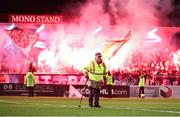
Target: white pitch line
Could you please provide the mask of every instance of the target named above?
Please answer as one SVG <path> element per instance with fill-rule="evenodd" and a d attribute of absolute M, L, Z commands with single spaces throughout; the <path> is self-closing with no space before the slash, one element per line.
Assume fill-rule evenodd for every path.
<path fill-rule="evenodd" d="M 180 114 L 180 112 L 178 111 L 164 110 L 157 110 L 145 108 L 129 108 L 127 107 L 123 108 L 109 107 L 105 107 L 101 109 L 112 109 L 125 110 L 130 110 L 143 111 L 149 111 L 158 112 L 162 112 L 165 113 L 163 112 L 168 113 L 175 113 Z M 55 105 L 57 106 L 55 107 L 64 107 L 77 108 L 78 106 L 71 105 L 73 106 L 69 105 Z M 81 108 L 89 108 L 91 107 L 85 106 L 81 106 Z M 55 106 L 51 104 L 42 104 L 44 105 L 51 106 Z"/>
<path fill-rule="evenodd" d="M 130 108 L 126 107 L 122 108 L 108 107 L 105 108 L 114 109 L 122 110 L 120 109 L 124 110 L 123 109 L 127 110 L 131 110 L 144 111 L 149 111 L 158 112 L 162 112 L 165 113 L 163 112 L 170 113 L 175 113 L 180 114 L 180 112 L 179 111 L 175 111 L 163 110 L 157 110 L 145 108 Z"/>
<path fill-rule="evenodd" d="M 11 103 L 16 104 L 20 104 L 22 103 L 14 101 L 4 100 L 0 100 L 0 102 Z"/>
<path fill-rule="evenodd" d="M 104 107 L 101 109 L 109 109 L 124 110 L 129 110 L 144 111 L 158 112 L 173 113 L 180 114 L 180 112 L 178 111 L 164 110 L 158 110 L 146 108 L 133 108 L 125 107 L 121 108 L 111 107 Z M 44 103 L 45 104 L 41 104 L 45 106 L 58 107 L 66 107 L 75 108 L 79 108 L 77 104 L 77 106 L 73 105 L 56 105 Z M 0 100 L 0 102 L 3 102 L 17 104 L 29 104 L 34 105 L 38 105 L 40 104 L 34 103 L 22 103 L 14 101 L 6 100 Z M 81 106 L 81 108 L 89 108 L 91 107 L 85 106 Z"/>
<path fill-rule="evenodd" d="M 70 107 L 73 108 L 78 106 L 68 105 L 59 105 L 47 104 L 41 104 L 45 106 L 60 107 Z M 33 104 L 33 103 L 29 103 L 32 104 Z M 38 103 L 37 105 L 39 105 Z M 34 104 L 35 104 L 36 103 L 34 103 Z"/>
<path fill-rule="evenodd" d="M 158 112 L 162 112 L 165 113 L 163 112 L 168 113 L 173 113 L 180 114 L 180 112 L 178 111 L 164 110 L 159 110 L 144 108 L 131 108 L 125 107 L 121 108 L 111 107 L 105 107 L 101 109 L 109 109 L 124 110 L 129 110 L 144 111 Z M 79 108 L 77 107 L 79 106 L 71 105 L 60 105 L 46 104 L 42 104 L 46 106 L 62 107 Z M 85 106 L 81 106 L 81 108 L 93 108 L 91 107 Z"/>

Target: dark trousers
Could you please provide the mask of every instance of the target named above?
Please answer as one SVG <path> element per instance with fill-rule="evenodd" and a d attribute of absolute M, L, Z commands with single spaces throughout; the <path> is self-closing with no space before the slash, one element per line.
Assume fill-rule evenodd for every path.
<path fill-rule="evenodd" d="M 89 87 L 90 92 L 89 97 L 89 105 L 92 106 L 93 106 L 93 101 L 95 106 L 99 106 L 99 101 L 100 93 L 100 89 L 96 88 Z"/>
<path fill-rule="evenodd" d="M 139 90 L 139 97 L 141 97 L 141 94 L 144 94 L 144 87 L 140 87 Z"/>
<path fill-rule="evenodd" d="M 34 88 L 35 87 L 27 87 L 29 95 L 30 96 L 34 96 L 34 90 L 33 92 Z"/>
<path fill-rule="evenodd" d="M 108 97 L 112 97 L 112 85 L 107 85 Z"/>

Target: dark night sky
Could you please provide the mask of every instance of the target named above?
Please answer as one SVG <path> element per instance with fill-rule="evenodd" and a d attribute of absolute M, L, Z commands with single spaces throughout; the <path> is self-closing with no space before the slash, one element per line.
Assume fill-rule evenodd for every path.
<path fill-rule="evenodd" d="M 69 8 L 75 6 L 77 7 L 79 5 L 87 2 L 87 0 L 2 0 L 0 4 L 0 13 L 23 13 L 30 14 L 34 13 L 39 14 L 49 13 L 51 14 L 62 13 L 64 9 Z M 180 0 L 173 0 L 173 6 L 180 5 Z"/>
<path fill-rule="evenodd" d="M 52 14 L 63 13 L 63 10 L 69 10 L 70 7 L 77 6 L 86 2 L 86 0 L 4 0 L 4 1 L 0 3 L 0 13 L 7 13 L 12 14 L 10 13 L 23 14 L 21 13 L 28 14 Z"/>
<path fill-rule="evenodd" d="M 63 15 L 63 16 L 66 20 L 64 21 L 68 21 L 68 19 L 78 18 L 80 9 L 78 9 L 81 5 L 85 4 L 88 0 L 3 0 L 0 4 L 0 15 L 5 14 L 43 14 L 54 14 Z M 166 16 L 173 22 L 177 22 L 175 26 L 180 26 L 180 0 L 174 0 L 173 2 L 173 6 L 175 7 L 179 6 L 179 8 L 173 11 L 169 14 Z M 171 27 L 171 25 L 173 26 L 175 24 L 169 24 Z M 110 0 L 105 0 L 108 1 Z M 162 1 L 164 0 L 160 0 Z"/>

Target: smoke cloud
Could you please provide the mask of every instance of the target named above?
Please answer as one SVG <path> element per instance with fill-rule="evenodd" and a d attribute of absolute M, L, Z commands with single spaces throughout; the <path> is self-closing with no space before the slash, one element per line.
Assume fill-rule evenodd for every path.
<path fill-rule="evenodd" d="M 134 49 L 142 48 L 144 39 L 146 34 L 151 30 L 158 26 L 162 24 L 162 18 L 167 25 L 169 20 L 165 16 L 172 11 L 171 0 L 88 0 L 87 2 L 82 4 L 83 5 L 78 5 L 77 11 L 75 7 L 73 7 L 74 12 L 73 13 L 77 12 L 77 17 L 73 19 L 68 18 L 68 21 L 64 21 L 64 23 L 59 25 L 55 28 L 51 29 L 52 31 L 47 39 L 48 44 L 48 48 L 40 53 L 39 58 L 39 66 L 45 64 L 50 67 L 50 72 L 56 72 L 65 71 L 70 72 L 76 69 L 80 70 L 89 62 L 94 59 L 94 53 L 98 51 L 102 53 L 104 45 L 106 41 L 115 40 L 122 40 L 122 39 L 130 29 L 132 33 L 131 40 L 125 44 L 111 60 L 105 60 L 108 64 L 111 69 L 118 69 L 119 67 L 123 67 L 126 60 L 130 56 Z"/>

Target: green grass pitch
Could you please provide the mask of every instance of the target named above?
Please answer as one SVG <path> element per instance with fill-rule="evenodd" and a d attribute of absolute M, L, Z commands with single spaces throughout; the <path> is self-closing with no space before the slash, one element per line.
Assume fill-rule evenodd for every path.
<path fill-rule="evenodd" d="M 36 97 L 14 96 L 0 96 L 0 116 L 180 116 L 180 98 L 143 98 L 145 99 L 137 98 L 101 98 L 100 100 L 100 104 L 103 108 L 92 108 L 88 107 L 88 99 L 84 98 L 82 102 L 82 108 L 78 107 L 80 99 L 78 98 L 73 98 L 51 97 Z"/>

